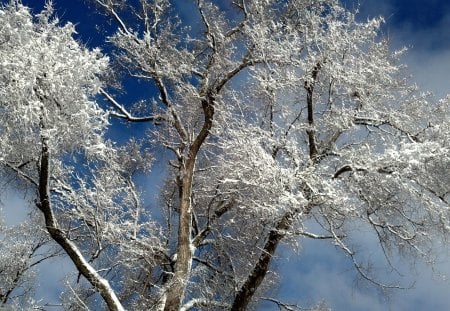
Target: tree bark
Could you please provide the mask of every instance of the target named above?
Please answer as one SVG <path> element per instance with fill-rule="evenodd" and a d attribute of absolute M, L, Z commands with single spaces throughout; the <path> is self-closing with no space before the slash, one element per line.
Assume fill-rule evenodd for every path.
<path fill-rule="evenodd" d="M 308 137 L 309 152 L 310 158 L 313 162 L 316 160 L 318 153 L 315 130 L 314 127 L 314 120 L 313 97 L 315 85 L 318 78 L 318 74 L 321 68 L 321 64 L 319 61 L 314 67 L 311 74 L 312 82 L 306 81 L 304 87 L 307 93 L 307 104 L 308 122 L 309 128 L 306 130 Z"/>
<path fill-rule="evenodd" d="M 175 267 L 175 271 L 166 294 L 164 311 L 174 311 L 179 310 L 183 299 L 191 267 L 192 259 L 191 240 L 192 210 L 191 202 L 192 182 L 195 159 L 189 158 L 186 162 L 186 167 L 182 172 L 184 173 L 181 179 L 180 192 L 179 224 L 178 231 L 177 257 Z"/>
<path fill-rule="evenodd" d="M 192 263 L 193 251 L 191 248 L 195 246 L 191 243 L 192 221 L 192 206 L 191 202 L 192 188 L 192 184 L 197 156 L 200 149 L 207 137 L 212 126 L 214 111 L 214 97 L 210 95 L 202 101 L 202 105 L 205 119 L 202 127 L 198 135 L 190 146 L 186 162 L 181 164 L 180 196 L 179 222 L 178 233 L 177 256 L 175 267 L 175 271 L 173 277 L 165 295 L 165 302 L 164 311 L 176 311 L 180 309 L 185 293 L 186 286 L 188 281 Z"/>
<path fill-rule="evenodd" d="M 36 205 L 41 210 L 44 215 L 46 228 L 52 239 L 60 245 L 65 251 L 75 265 L 78 271 L 97 289 L 107 305 L 109 310 L 114 311 L 125 311 L 114 291 L 111 287 L 108 281 L 101 277 L 97 272 L 86 260 L 78 248 L 65 234 L 58 226 L 51 204 L 50 191 L 49 193 L 50 163 L 49 165 L 50 156 L 45 138 L 44 140 L 43 138 L 40 164 L 38 189 L 39 195 L 39 199 Z"/>
<path fill-rule="evenodd" d="M 275 228 L 270 231 L 266 242 L 261 253 L 257 263 L 236 295 L 231 308 L 231 311 L 241 311 L 245 310 L 252 299 L 256 291 L 264 279 L 268 271 L 270 263 L 277 248 L 280 242 L 285 236 L 287 231 L 291 226 L 295 216 L 298 212 L 297 208 L 285 213 L 283 216 L 278 222 Z"/>

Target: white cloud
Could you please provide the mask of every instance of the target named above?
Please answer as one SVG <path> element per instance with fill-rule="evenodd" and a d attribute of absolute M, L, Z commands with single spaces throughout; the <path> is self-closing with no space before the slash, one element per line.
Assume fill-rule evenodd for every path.
<path fill-rule="evenodd" d="M 67 280 L 68 276 L 75 277 L 76 270 L 72 262 L 65 257 L 59 257 L 44 261 L 39 267 L 37 285 L 35 293 L 35 299 L 40 301 L 45 304 L 53 304 L 57 305 L 61 303 L 60 298 L 63 292 L 67 290 L 65 283 Z M 51 311 L 63 310 L 62 307 L 57 308 L 55 306 Z"/>
<path fill-rule="evenodd" d="M 399 310 L 411 311 L 416 310 L 450 310 L 450 283 L 443 279 L 442 274 L 450 275 L 450 262 L 446 260 L 436 265 L 432 268 L 419 261 L 409 268 L 406 260 L 400 268 L 403 278 L 390 270 L 375 269 L 374 274 L 379 278 L 385 281 L 392 281 L 401 280 L 402 286 L 414 285 L 412 289 L 388 290 L 382 295 L 380 290 L 363 280 L 357 281 L 358 276 L 349 258 L 330 244 L 323 241 L 305 240 L 299 255 L 283 248 L 275 264 L 275 268 L 281 272 L 279 287 L 273 293 L 282 300 L 291 303 L 297 303 L 302 306 L 313 306 L 324 300 L 334 311 L 345 310 L 345 311 L 360 310 L 372 311 Z M 381 255 L 371 250 L 375 249 L 370 238 L 364 237 L 360 242 L 367 242 L 367 248 L 372 254 L 372 260 L 381 262 Z M 275 310 L 274 305 L 264 304 L 268 310 Z M 401 265 L 402 261 L 398 258 L 397 263 Z"/>
<path fill-rule="evenodd" d="M 430 90 L 440 99 L 450 92 L 450 84 L 449 80 L 450 68 L 450 5 L 444 0 L 427 2 L 427 11 L 423 12 L 417 9 L 424 6 L 423 1 L 412 0 L 408 2 L 408 11 L 403 7 L 407 1 L 384 0 L 361 0 L 360 19 L 364 20 L 367 17 L 375 17 L 381 15 L 385 17 L 386 23 L 383 31 L 385 36 L 389 37 L 391 45 L 395 50 L 406 46 L 408 50 L 402 61 L 408 65 L 408 71 L 413 77 L 413 81 L 417 82 L 419 86 L 425 90 Z"/>

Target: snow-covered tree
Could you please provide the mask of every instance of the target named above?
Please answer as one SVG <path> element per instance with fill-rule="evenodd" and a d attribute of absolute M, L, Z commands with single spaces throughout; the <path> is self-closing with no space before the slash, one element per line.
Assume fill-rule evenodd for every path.
<path fill-rule="evenodd" d="M 83 188 L 82 177 L 70 167 L 70 156 L 82 155 L 88 159 L 85 163 L 87 170 L 95 165 L 100 167 L 105 160 L 109 149 L 103 135 L 107 122 L 106 114 L 92 99 L 101 86 L 99 75 L 107 66 L 108 60 L 100 54 L 99 50 L 88 51 L 73 39 L 74 26 L 70 24 L 60 27 L 55 20 L 49 20 L 53 10 L 50 5 L 34 19 L 27 8 L 18 3 L 12 3 L 0 10 L 0 68 L 0 107 L 1 111 L 0 124 L 1 141 L 0 146 L 0 162 L 8 174 L 14 173 L 36 191 L 36 206 L 42 213 L 45 219 L 45 227 L 53 240 L 61 246 L 83 276 L 98 289 L 111 309 L 121 310 L 120 303 L 107 281 L 101 277 L 80 251 L 81 241 L 74 242 L 77 238 L 77 233 L 82 225 L 78 223 L 89 219 L 76 218 L 77 213 L 83 213 L 83 199 L 91 194 L 91 190 Z M 110 201 L 120 202 L 116 195 L 122 189 L 114 189 L 108 196 Z M 71 194 L 78 192 L 77 202 L 70 201 Z M 100 169 L 96 178 L 105 178 Z M 59 209 L 64 209 L 59 220 L 57 215 Z M 109 186 L 119 186 L 112 179 Z M 107 158 L 114 162 L 114 154 Z M 113 175 L 114 167 L 107 173 Z M 97 187 L 96 192 L 100 193 L 102 189 Z M 97 184 L 89 179 L 89 183 Z M 75 216 L 69 217 L 72 212 Z"/>
<path fill-rule="evenodd" d="M 27 219 L 26 221 L 15 226 L 7 226 L 3 223 L 0 223 L 0 306 L 7 306 L 11 305 L 16 307 L 25 309 L 26 306 L 32 306 L 36 304 L 33 299 L 34 283 L 36 275 L 36 271 L 35 267 L 45 260 L 58 255 L 58 251 L 53 250 L 48 248 L 49 238 L 40 224 L 33 219 Z M 38 217 L 37 220 L 42 220 Z"/>
<path fill-rule="evenodd" d="M 382 287 L 394 287 L 366 271 L 362 247 L 355 247 L 361 226 L 373 232 L 389 266 L 391 249 L 411 258 L 430 258 L 433 242 L 449 233 L 450 108 L 448 99 L 435 103 L 406 80 L 399 59 L 403 51 L 390 52 L 388 42 L 379 35 L 382 18 L 360 22 L 336 0 L 246 1 L 229 2 L 199 0 L 184 4 L 191 13 L 189 20 L 177 16 L 178 3 L 167 0 L 91 0 L 98 8 L 118 25 L 117 31 L 107 38 L 112 65 L 98 50 L 88 51 L 73 39 L 73 25 L 60 26 L 51 17 L 51 5 L 34 20 L 26 8 L 16 3 L 1 10 L 0 47 L 1 165 L 36 189 L 36 206 L 42 211 L 49 235 L 63 248 L 87 283 L 78 284 L 66 306 L 85 308 L 95 304 L 95 292 L 99 293 L 110 310 L 220 310 L 246 310 L 270 284 L 268 272 L 280 242 L 313 239 L 328 240 L 344 252 L 363 279 Z M 160 191 L 159 212 L 148 211 L 136 184 L 135 173 L 147 173 L 154 161 L 167 165 L 167 179 L 160 188 L 144 189 L 148 192 Z M 134 104 L 119 101 L 116 85 L 121 78 L 141 80 L 141 85 L 154 91 L 152 97 Z M 123 147 L 104 138 L 110 121 L 116 127 L 149 123 L 144 139 L 132 138 Z M 107 86 L 101 74 L 114 68 L 119 79 Z M 95 102 L 101 94 L 109 108 L 103 109 Z"/>

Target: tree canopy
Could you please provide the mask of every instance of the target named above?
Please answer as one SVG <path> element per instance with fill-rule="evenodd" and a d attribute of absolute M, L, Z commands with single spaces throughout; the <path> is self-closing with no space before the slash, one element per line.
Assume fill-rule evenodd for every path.
<path fill-rule="evenodd" d="M 50 240 L 77 269 L 71 294 L 64 298 L 63 306 L 68 309 L 106 308 L 112 310 L 244 310 L 255 306 L 274 280 L 269 270 L 280 243 L 301 243 L 303 239 L 327 240 L 345 253 L 363 280 L 382 288 L 396 288 L 369 270 L 364 252 L 374 251 L 357 243 L 360 227 L 374 234 L 388 268 L 397 252 L 407 259 L 433 259 L 433 242 L 449 235 L 450 164 L 450 108 L 448 98 L 435 102 L 428 94 L 420 91 L 405 75 L 400 59 L 404 51 L 391 51 L 388 40 L 380 34 L 382 17 L 360 22 L 336 0 L 246 1 L 223 2 L 200 0 L 188 4 L 196 9 L 188 20 L 178 16 L 180 7 L 168 0 L 92 0 L 88 3 L 116 27 L 114 34 L 105 36 L 105 46 L 91 50 L 76 40 L 74 24 L 60 25 L 50 2 L 43 11 L 35 16 L 17 0 L 0 8 L 0 162 L 2 173 L 32 192 L 36 213 L 32 225 L 38 232 L 46 231 L 40 240 L 21 245 L 21 258 L 32 258 L 34 247 Z M 128 81 L 139 81 L 142 88 L 151 89 L 151 96 L 132 104 L 125 100 Z M 34 261 L 24 261 L 22 266 L 0 270 L 0 280 L 26 279 Z M 139 176 L 148 176 L 154 164 L 164 166 L 164 182 L 150 188 L 138 183 Z M 145 132 L 125 142 L 111 134 L 138 124 L 147 124 Z M 17 303 L 8 293 L 19 291 L 22 283 L 13 281 L 0 288 L 1 304 Z M 159 194 L 154 205 L 145 200 L 144 191 Z M 0 226 L 1 237 L 17 236 Z M 11 261 L 0 256 L 0 267 Z M 28 228 L 21 238 L 27 240 Z M 2 250 L 12 247 L 8 241 Z M 281 309 L 284 303 L 274 299 Z"/>

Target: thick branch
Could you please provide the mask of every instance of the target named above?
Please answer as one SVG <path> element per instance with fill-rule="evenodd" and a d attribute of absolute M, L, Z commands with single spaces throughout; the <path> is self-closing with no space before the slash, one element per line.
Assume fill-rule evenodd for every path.
<path fill-rule="evenodd" d="M 205 228 L 198 233 L 195 237 L 192 242 L 195 247 L 198 247 L 205 239 L 209 233 L 211 229 L 211 224 L 213 223 L 224 214 L 229 210 L 230 210 L 235 203 L 233 200 L 231 200 L 221 205 L 208 220 L 208 222 Z"/>
<path fill-rule="evenodd" d="M 248 277 L 237 293 L 231 308 L 232 311 L 245 311 L 255 293 L 261 284 L 269 269 L 269 265 L 280 242 L 285 237 L 287 230 L 290 229 L 296 214 L 299 212 L 298 209 L 294 209 L 284 214 L 284 215 L 278 222 L 275 229 L 271 230 L 268 236 L 268 238 L 263 248 L 257 263 Z"/>
<path fill-rule="evenodd" d="M 91 265 L 87 262 L 78 248 L 65 234 L 59 227 L 56 220 L 51 204 L 49 184 L 50 174 L 50 156 L 46 142 L 44 137 L 42 144 L 39 178 L 39 183 L 38 187 L 39 199 L 36 205 L 41 210 L 44 215 L 47 230 L 53 240 L 59 244 L 66 252 L 78 270 L 99 292 L 110 310 L 117 311 L 123 311 L 124 309 L 116 295 L 107 280 L 103 279 Z"/>
<path fill-rule="evenodd" d="M 314 120 L 313 97 L 315 85 L 318 78 L 318 74 L 321 68 L 321 64 L 319 61 L 314 67 L 311 74 L 312 81 L 305 81 L 304 87 L 307 92 L 307 110 L 308 116 L 307 116 L 309 128 L 307 130 L 309 150 L 310 160 L 315 161 L 316 160 L 318 153 L 315 131 L 314 126 Z"/>

